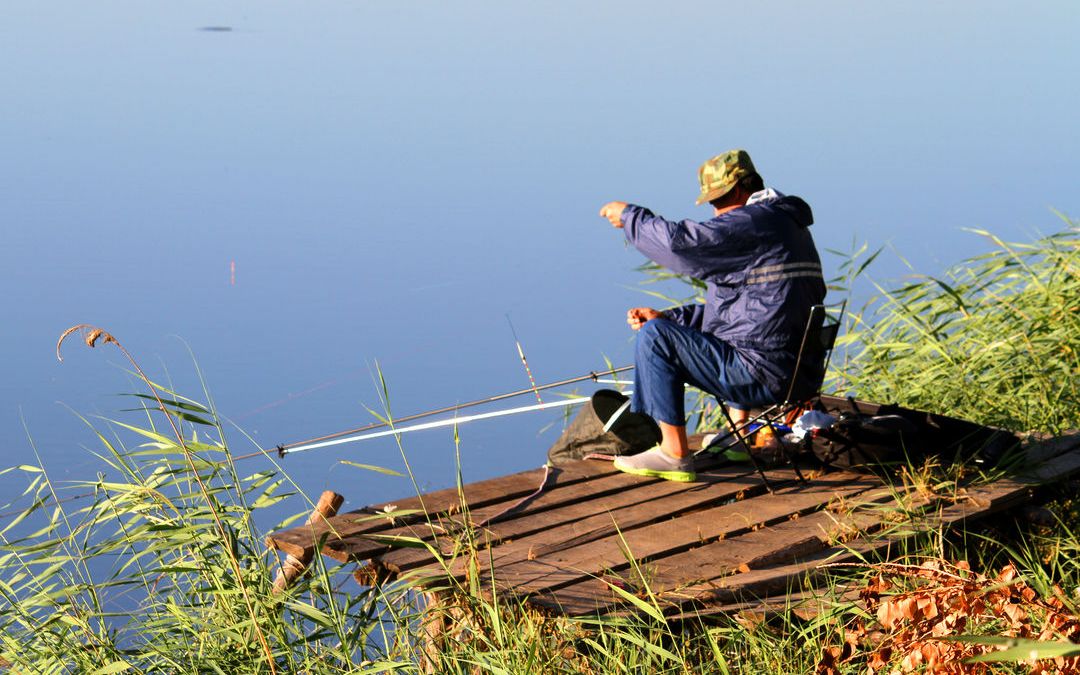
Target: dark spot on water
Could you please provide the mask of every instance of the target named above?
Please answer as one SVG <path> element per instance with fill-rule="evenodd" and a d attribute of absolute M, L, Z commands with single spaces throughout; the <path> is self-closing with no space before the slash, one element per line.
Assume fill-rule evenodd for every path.
<path fill-rule="evenodd" d="M 230 26 L 204 26 L 197 29 L 204 32 L 232 32 L 233 28 Z"/>

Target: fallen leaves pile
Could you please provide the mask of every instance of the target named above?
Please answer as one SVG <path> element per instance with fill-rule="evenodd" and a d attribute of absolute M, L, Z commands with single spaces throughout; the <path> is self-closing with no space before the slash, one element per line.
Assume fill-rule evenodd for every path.
<path fill-rule="evenodd" d="M 993 664 L 965 660 L 993 653 L 1017 643 L 998 645 L 980 644 L 960 636 L 996 636 L 1026 640 L 1080 642 L 1080 620 L 1063 601 L 1064 592 L 1055 586 L 1051 598 L 1042 598 L 1022 580 L 1014 566 L 1008 565 L 993 578 L 972 571 L 965 561 L 952 564 L 939 560 L 930 560 L 918 565 L 885 563 L 871 566 L 874 576 L 859 593 L 867 614 L 849 621 L 841 633 L 844 644 L 826 648 L 816 671 L 821 675 L 837 675 L 865 663 L 865 674 L 914 672 L 950 674 L 987 673 Z M 1030 674 L 1061 675 L 1080 672 L 1080 656 L 1012 660 L 1028 664 Z"/>

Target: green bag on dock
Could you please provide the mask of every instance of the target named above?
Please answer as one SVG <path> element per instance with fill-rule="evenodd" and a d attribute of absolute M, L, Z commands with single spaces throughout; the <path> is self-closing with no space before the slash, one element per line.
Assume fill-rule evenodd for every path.
<path fill-rule="evenodd" d="M 595 392 L 548 451 L 549 461 L 553 466 L 580 459 L 590 454 L 617 455 L 632 454 L 646 450 L 659 443 L 661 438 L 659 427 L 649 416 L 623 409 L 608 429 L 604 429 L 612 418 L 630 399 L 616 390 L 602 389 Z"/>

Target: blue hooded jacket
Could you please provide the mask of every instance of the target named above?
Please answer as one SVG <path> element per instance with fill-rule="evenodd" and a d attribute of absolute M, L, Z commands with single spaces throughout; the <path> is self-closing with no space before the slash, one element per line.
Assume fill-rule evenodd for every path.
<path fill-rule="evenodd" d="M 757 192 L 746 206 L 736 208 L 704 223 L 691 220 L 669 221 L 640 206 L 629 205 L 621 215 L 626 239 L 648 258 L 674 272 L 702 280 L 706 283 L 705 304 L 688 305 L 664 311 L 666 317 L 675 322 L 713 335 L 734 347 L 754 376 L 780 400 L 787 393 L 811 306 L 822 302 L 826 291 L 819 257 L 808 228 L 813 222 L 810 206 L 800 198 L 772 193 L 762 200 Z M 809 384 L 798 382 L 797 389 Z"/>

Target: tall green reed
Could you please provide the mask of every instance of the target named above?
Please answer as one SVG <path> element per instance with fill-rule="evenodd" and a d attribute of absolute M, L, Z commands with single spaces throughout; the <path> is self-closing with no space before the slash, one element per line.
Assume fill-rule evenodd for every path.
<path fill-rule="evenodd" d="M 834 371 L 833 388 L 855 391 L 869 399 L 888 401 L 1012 429 L 1055 433 L 1080 426 L 1080 226 L 1066 219 L 1067 229 L 1029 243 L 1008 243 L 987 232 L 973 231 L 994 243 L 993 252 L 965 260 L 939 277 L 916 275 L 911 281 L 891 290 L 874 282 L 878 294 L 853 318 L 839 345 L 846 353 L 842 368 Z"/>
<path fill-rule="evenodd" d="M 151 424 L 140 426 L 109 419 L 100 430 L 86 419 L 102 448 L 96 453 L 107 469 L 93 479 L 57 485 L 41 463 L 8 469 L 28 478 L 23 495 L 3 510 L 22 505 L 0 531 L 0 658 L 16 672 L 39 673 L 199 672 L 256 673 L 299 672 L 352 672 L 367 659 L 372 673 L 403 666 L 386 659 L 378 607 L 391 599 L 373 588 L 352 593 L 336 592 L 342 573 L 319 559 L 311 574 L 283 595 L 272 592 L 272 579 L 279 566 L 277 555 L 267 549 L 255 516 L 291 495 L 288 478 L 272 469 L 243 474 L 231 458 L 222 426 L 211 407 L 181 396 L 147 379 L 132 358 L 132 365 L 151 393 L 138 395 L 148 413 L 163 412 L 173 433 L 161 433 Z M 99 339 L 122 348 L 112 335 L 87 327 L 84 338 L 90 347 Z M 132 437 L 142 442 L 131 448 Z"/>

